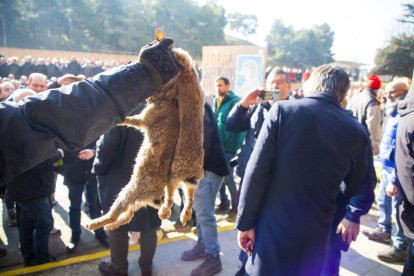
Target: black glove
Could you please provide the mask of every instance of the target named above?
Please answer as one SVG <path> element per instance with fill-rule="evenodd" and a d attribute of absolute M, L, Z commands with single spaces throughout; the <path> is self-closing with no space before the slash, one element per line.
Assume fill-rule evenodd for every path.
<path fill-rule="evenodd" d="M 174 57 L 172 52 L 172 48 L 173 40 L 169 38 L 165 38 L 160 41 L 154 41 L 141 48 L 139 56 L 139 61 L 146 67 L 155 83 L 154 83 L 156 87 L 161 87 L 167 83 L 181 72 L 182 68 L 180 64 L 178 64 Z"/>

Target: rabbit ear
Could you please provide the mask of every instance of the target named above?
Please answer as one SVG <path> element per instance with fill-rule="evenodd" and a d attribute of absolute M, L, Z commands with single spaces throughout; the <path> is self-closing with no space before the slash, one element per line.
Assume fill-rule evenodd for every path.
<path fill-rule="evenodd" d="M 183 67 L 182 73 L 177 80 L 176 86 L 178 90 L 177 96 L 180 127 L 179 135 L 172 167 L 172 177 L 183 180 L 192 178 L 200 180 L 203 174 L 204 153 L 203 146 L 203 138 L 204 130 L 203 126 L 204 106 L 204 94 L 199 83 L 198 76 L 192 65 L 191 59 L 189 55 L 186 51 L 179 49 L 174 49 L 173 52 L 177 60 Z"/>

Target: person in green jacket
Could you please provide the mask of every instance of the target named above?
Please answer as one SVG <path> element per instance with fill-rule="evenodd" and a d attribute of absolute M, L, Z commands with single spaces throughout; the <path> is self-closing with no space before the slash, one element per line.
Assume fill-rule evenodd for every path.
<path fill-rule="evenodd" d="M 234 92 L 230 90 L 230 83 L 228 78 L 222 76 L 216 79 L 216 85 L 215 85 L 217 94 L 214 98 L 214 110 L 216 117 L 222 142 L 223 144 L 226 156 L 228 162 L 236 156 L 236 152 L 240 149 L 245 137 L 245 132 L 240 133 L 238 132 L 231 132 L 227 130 L 226 125 L 227 117 L 233 106 L 237 104 L 240 99 Z M 233 176 L 233 168 L 228 165 L 230 173 L 226 178 L 220 190 L 220 210 L 223 211 L 230 209 L 230 203 L 226 194 L 226 186 L 228 186 L 230 192 L 232 208 L 231 212 L 237 212 L 236 201 L 236 194 L 237 188 Z"/>

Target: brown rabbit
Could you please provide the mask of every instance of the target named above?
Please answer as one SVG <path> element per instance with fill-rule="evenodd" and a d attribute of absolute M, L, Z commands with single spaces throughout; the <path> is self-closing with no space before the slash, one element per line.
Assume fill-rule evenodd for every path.
<path fill-rule="evenodd" d="M 121 191 L 107 214 L 86 224 L 86 229 L 94 230 L 104 226 L 106 230 L 113 230 L 130 221 L 136 211 L 140 208 L 148 205 L 159 209 L 159 218 L 165 219 L 170 217 L 174 193 L 181 183 L 184 183 L 185 205 L 179 219 L 184 224 L 191 218 L 194 190 L 203 173 L 203 161 L 204 157 L 203 144 L 203 128 L 204 94 L 199 84 L 198 75 L 193 67 L 191 58 L 187 52 L 181 49 L 173 49 L 174 56 L 183 67 L 183 71 L 173 84 L 158 91 L 147 100 L 148 105 L 139 115 L 128 117 L 119 125 L 133 126 L 144 132 L 144 141 L 138 153 L 132 176 L 129 182 Z M 161 205 L 164 192 L 165 196 L 163 204 Z"/>

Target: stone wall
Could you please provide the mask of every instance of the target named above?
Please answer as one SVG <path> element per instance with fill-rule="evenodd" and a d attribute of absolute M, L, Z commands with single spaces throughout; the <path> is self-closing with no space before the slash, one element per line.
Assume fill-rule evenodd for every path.
<path fill-rule="evenodd" d="M 123 63 L 127 63 L 137 59 L 138 53 L 134 54 L 104 53 L 81 52 L 69 51 L 40 50 L 36 49 L 5 48 L 0 48 L 0 54 L 8 58 L 16 55 L 19 59 L 19 61 L 26 56 L 32 56 L 32 58 L 55 58 L 53 57 L 62 58 L 66 58 L 70 59 L 73 55 L 79 62 L 83 59 L 99 60 L 108 61 L 114 60 Z"/>

